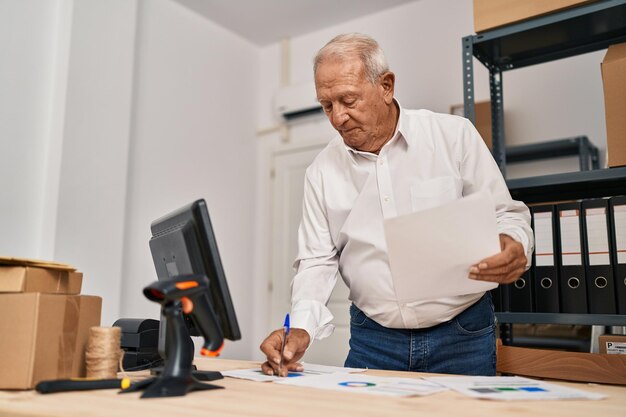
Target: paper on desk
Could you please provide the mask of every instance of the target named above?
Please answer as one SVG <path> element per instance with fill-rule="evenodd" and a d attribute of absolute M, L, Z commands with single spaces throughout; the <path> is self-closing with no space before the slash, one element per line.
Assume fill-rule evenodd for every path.
<path fill-rule="evenodd" d="M 331 390 L 345 392 L 398 397 L 419 396 L 427 395 L 447 390 L 448 389 L 438 384 L 421 379 L 394 377 L 382 377 L 358 374 L 334 373 L 308 377 L 306 378 L 284 378 L 275 382 L 281 384 L 314 388 Z"/>
<path fill-rule="evenodd" d="M 521 377 L 428 377 L 427 380 L 444 386 L 468 396 L 481 399 L 500 400 L 548 400 L 581 399 L 595 400 L 606 398 L 606 395 L 587 392 L 581 390 Z"/>
<path fill-rule="evenodd" d="M 500 252 L 500 247 L 494 206 L 489 192 L 483 191 L 438 207 L 384 220 L 384 225 L 392 276 L 398 301 L 406 303 L 483 292 L 497 287 L 496 283 L 472 280 L 468 278 L 470 267 L 483 259 Z"/>
<path fill-rule="evenodd" d="M 329 366 L 325 365 L 303 363 L 304 371 L 300 372 L 288 372 L 288 378 L 313 376 L 338 373 L 347 373 L 364 372 L 366 369 Z M 222 375 L 235 378 L 244 379 L 262 382 L 284 380 L 285 378 L 274 376 L 270 376 L 263 373 L 260 368 L 255 368 L 251 369 L 244 369 L 225 371 L 221 371 Z"/>

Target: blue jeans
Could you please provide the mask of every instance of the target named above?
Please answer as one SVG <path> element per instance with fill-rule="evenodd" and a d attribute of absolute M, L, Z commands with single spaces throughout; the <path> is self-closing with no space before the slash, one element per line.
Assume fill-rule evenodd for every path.
<path fill-rule="evenodd" d="M 429 328 L 419 329 L 393 329 L 384 327 L 369 318 L 353 304 L 350 308 L 351 324 L 350 350 L 344 365 L 348 367 L 455 374 L 495 376 L 496 352 L 494 310 L 490 294 L 488 291 L 481 299 L 451 320 Z"/>

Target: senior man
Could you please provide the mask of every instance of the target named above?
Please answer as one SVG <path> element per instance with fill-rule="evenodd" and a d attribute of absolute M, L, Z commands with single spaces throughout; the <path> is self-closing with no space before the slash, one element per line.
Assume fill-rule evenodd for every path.
<path fill-rule="evenodd" d="M 302 370 L 300 360 L 313 339 L 320 339 L 332 334 L 332 316 L 326 305 L 337 279 L 341 277 L 350 289 L 350 349 L 345 365 L 351 367 L 475 375 L 495 375 L 495 330 L 493 306 L 489 292 L 477 293 L 400 305 L 395 295 L 384 236 L 383 219 L 417 211 L 484 190 L 489 191 L 495 203 L 501 251 L 471 267 L 469 278 L 506 284 L 515 281 L 527 267 L 533 244 L 529 210 L 523 203 L 512 200 L 500 171 L 473 125 L 464 118 L 422 110 L 404 110 L 394 98 L 395 74 L 390 72 L 383 52 L 375 40 L 359 33 L 336 36 L 318 52 L 314 60 L 314 74 L 317 97 L 330 122 L 339 134 L 320 153 L 306 171 L 304 189 L 303 214 L 298 234 L 297 272 L 292 283 L 291 330 L 282 356 L 283 330 L 275 330 L 260 345 L 267 358 L 261 369 L 267 374 L 285 376 L 289 370 Z"/>

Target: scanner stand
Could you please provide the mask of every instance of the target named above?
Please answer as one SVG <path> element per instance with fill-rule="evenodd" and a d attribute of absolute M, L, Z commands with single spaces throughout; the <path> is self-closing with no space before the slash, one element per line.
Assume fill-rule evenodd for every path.
<path fill-rule="evenodd" d="M 197 370 L 196 366 L 192 364 L 192 375 L 199 381 L 212 381 L 222 379 L 224 378 L 220 372 L 216 371 Z M 163 372 L 163 366 L 158 366 L 160 367 L 155 367 L 150 369 L 151 375 L 157 376 Z"/>

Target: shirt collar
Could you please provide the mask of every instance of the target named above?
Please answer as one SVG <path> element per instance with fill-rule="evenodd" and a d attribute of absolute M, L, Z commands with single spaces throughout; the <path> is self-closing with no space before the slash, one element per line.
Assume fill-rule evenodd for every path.
<path fill-rule="evenodd" d="M 415 144 L 414 138 L 410 134 L 408 116 L 406 112 L 397 99 L 394 98 L 394 100 L 397 104 L 400 111 L 398 121 L 396 128 L 396 132 L 394 134 L 400 133 L 400 137 L 403 138 L 409 147 Z"/>

